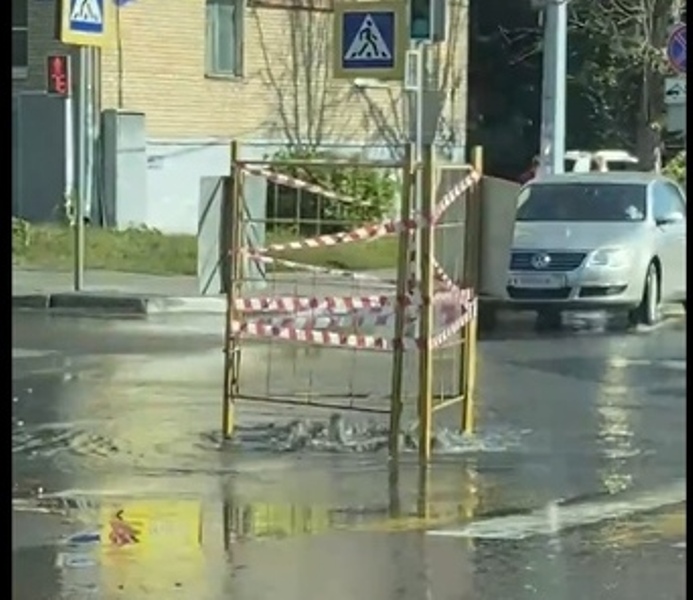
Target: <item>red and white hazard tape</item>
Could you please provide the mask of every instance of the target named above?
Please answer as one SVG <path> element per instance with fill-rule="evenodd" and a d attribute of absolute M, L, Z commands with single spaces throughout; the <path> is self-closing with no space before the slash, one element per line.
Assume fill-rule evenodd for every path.
<path fill-rule="evenodd" d="M 384 337 L 338 332 L 328 330 L 306 329 L 265 325 L 261 323 L 232 321 L 231 328 L 233 333 L 249 335 L 253 337 L 268 338 L 292 342 L 316 345 L 346 347 L 377 351 L 388 351 L 393 349 L 394 345 L 393 341 Z M 406 348 L 416 348 L 417 344 L 415 340 L 406 339 L 402 341 Z"/>
<path fill-rule="evenodd" d="M 431 341 L 432 348 L 439 348 L 451 337 L 461 330 L 465 326 L 475 317 L 477 310 L 477 300 L 475 299 L 465 306 L 462 315 L 455 321 L 447 326 L 433 337 Z"/>
<path fill-rule="evenodd" d="M 386 312 L 372 313 L 357 313 L 337 315 L 324 314 L 318 315 L 285 315 L 254 318 L 245 323 L 272 327 L 301 329 L 306 330 L 325 330 L 335 328 L 349 328 L 382 327 L 389 325 L 394 319 L 395 313 L 391 310 Z"/>
<path fill-rule="evenodd" d="M 433 263 L 434 279 L 442 284 L 446 290 L 450 290 L 450 291 L 459 289 L 457 285 L 448 275 L 437 261 L 433 258 Z"/>
<path fill-rule="evenodd" d="M 399 220 L 390 220 L 361 227 L 350 231 L 293 241 L 282 244 L 272 244 L 262 248 L 255 248 L 254 252 L 260 254 L 290 250 L 295 250 L 336 246 L 340 244 L 359 242 L 378 238 L 408 230 L 415 229 L 419 224 L 419 219 L 408 219 L 403 221 Z"/>
<path fill-rule="evenodd" d="M 361 296 L 326 296 L 322 297 L 302 296 L 247 297 L 234 299 L 234 308 L 239 311 L 257 313 L 267 312 L 276 313 L 293 313 L 318 311 L 322 314 L 343 314 L 355 312 L 379 312 L 386 308 L 391 310 L 396 306 L 416 307 L 421 305 L 421 296 L 416 293 L 399 298 L 392 296 L 379 295 Z M 456 289 L 435 293 L 432 299 L 432 304 L 440 309 L 443 314 L 469 302 L 471 297 L 471 290 Z"/>
<path fill-rule="evenodd" d="M 337 332 L 327 328 L 334 326 L 331 315 L 324 320 L 324 314 L 312 319 L 303 315 L 297 318 L 262 318 L 249 321 L 232 320 L 232 332 L 261 338 L 269 338 L 284 341 L 317 345 L 345 347 L 383 351 L 391 350 L 397 345 L 395 341 L 381 336 L 366 335 L 354 333 Z M 461 308 L 462 315 L 451 321 L 448 310 L 443 310 L 444 322 L 449 323 L 438 333 L 432 337 L 431 343 L 433 347 L 439 347 L 469 322 L 476 313 L 476 298 L 471 302 L 457 306 L 456 315 Z M 380 325 L 388 324 L 394 315 L 394 311 L 388 314 L 372 315 L 354 315 L 353 323 L 373 323 Z M 399 342 L 405 350 L 421 348 L 422 344 L 421 340 L 406 337 Z"/>
<path fill-rule="evenodd" d="M 261 176 L 271 182 L 301 190 L 343 203 L 357 204 L 366 206 L 370 204 L 370 201 L 356 199 L 350 196 L 336 193 L 316 184 L 303 181 L 297 178 L 288 175 L 277 173 L 271 170 L 257 166 L 245 165 L 240 170 L 248 174 Z"/>
<path fill-rule="evenodd" d="M 445 211 L 449 208 L 466 192 L 470 189 L 473 184 L 479 181 L 480 176 L 476 171 L 472 170 L 465 178 L 455 184 L 443 197 L 436 205 L 433 211 L 432 222 L 435 223 L 441 219 Z"/>
<path fill-rule="evenodd" d="M 378 277 L 365 273 L 329 268 L 272 257 L 258 254 L 254 254 L 252 250 L 244 249 L 249 258 L 255 262 L 267 264 L 276 264 L 284 266 L 291 269 L 342 278 L 351 279 L 357 281 L 369 281 L 387 287 L 395 287 L 395 284 Z"/>
<path fill-rule="evenodd" d="M 415 301 L 410 297 L 405 297 L 399 300 L 394 296 L 372 295 L 363 297 L 353 296 L 344 297 L 336 296 L 315 297 L 305 296 L 258 297 L 239 298 L 235 300 L 235 309 L 240 311 L 259 312 L 275 312 L 292 313 L 300 311 L 319 310 L 333 313 L 337 312 L 344 313 L 356 311 L 366 311 L 377 310 L 387 307 L 393 307 L 397 304 L 411 306 Z"/>

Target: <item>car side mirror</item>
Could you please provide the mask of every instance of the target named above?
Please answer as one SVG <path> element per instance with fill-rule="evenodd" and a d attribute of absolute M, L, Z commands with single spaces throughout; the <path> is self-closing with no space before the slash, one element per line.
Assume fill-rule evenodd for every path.
<path fill-rule="evenodd" d="M 683 222 L 684 218 L 683 214 L 679 212 L 671 212 L 660 217 L 656 218 L 656 225 L 658 226 L 669 225 Z"/>

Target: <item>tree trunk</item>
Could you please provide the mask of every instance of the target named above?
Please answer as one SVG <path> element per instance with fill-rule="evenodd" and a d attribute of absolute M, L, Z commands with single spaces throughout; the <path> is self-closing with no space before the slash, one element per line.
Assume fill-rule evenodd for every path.
<path fill-rule="evenodd" d="M 644 31 L 647 42 L 646 47 L 652 51 L 645 63 L 643 68 L 641 108 L 638 120 L 637 143 L 637 153 L 643 169 L 652 170 L 656 168 L 661 161 L 662 147 L 662 128 L 665 118 L 664 89 L 664 77 L 659 66 L 660 61 L 656 57 L 657 52 L 666 46 L 668 28 L 670 24 L 673 10 L 677 0 L 655 0 L 652 7 L 653 13 Z"/>

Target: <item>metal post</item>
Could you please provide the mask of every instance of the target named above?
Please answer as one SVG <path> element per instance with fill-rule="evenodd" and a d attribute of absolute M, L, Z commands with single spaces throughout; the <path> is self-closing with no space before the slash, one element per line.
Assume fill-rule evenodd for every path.
<path fill-rule="evenodd" d="M 433 228 L 430 224 L 433 211 L 434 184 L 433 179 L 433 146 L 427 143 L 423 149 L 422 178 L 422 215 L 426 225 L 421 228 L 421 252 L 418 256 L 421 273 L 421 307 L 419 341 L 420 345 L 419 364 L 418 412 L 419 418 L 419 458 L 422 463 L 429 462 L 431 451 L 432 418 L 433 358 L 432 340 L 433 326 L 433 271 L 434 243 Z"/>
<path fill-rule="evenodd" d="M 89 97 L 88 75 L 89 71 L 89 49 L 81 45 L 79 49 L 78 92 L 78 112 L 75 127 L 77 142 L 77 192 L 75 200 L 74 253 L 74 290 L 79 291 L 83 289 L 84 281 L 84 245 L 85 240 L 84 221 L 84 213 L 86 197 L 87 181 L 86 171 L 87 167 L 86 155 L 88 122 L 87 121 Z"/>
<path fill-rule="evenodd" d="M 402 301 L 406 296 L 409 279 L 408 273 L 410 232 L 404 229 L 399 234 L 397 274 L 397 297 L 398 303 L 396 309 L 394 331 L 395 346 L 394 351 L 391 390 L 389 448 L 390 457 L 395 459 L 398 454 L 399 446 L 400 423 L 403 405 L 402 381 L 404 365 L 404 348 L 403 344 L 405 321 L 408 307 Z M 407 144 L 402 172 L 402 188 L 400 218 L 404 220 L 410 218 L 414 170 L 412 162 L 412 151 L 411 146 Z"/>
<path fill-rule="evenodd" d="M 74 91 L 72 57 L 67 61 L 68 69 L 68 80 L 69 84 L 68 93 L 64 100 L 65 138 L 65 208 L 66 216 L 69 217 L 69 224 L 74 227 L 76 222 L 76 208 L 77 196 L 76 183 L 75 138 Z"/>
<path fill-rule="evenodd" d="M 477 377 L 478 310 L 464 328 L 463 333 L 461 374 L 462 385 L 461 394 L 463 398 L 461 417 L 461 433 L 472 434 L 474 429 L 474 423 Z M 465 230 L 465 287 L 472 289 L 473 295 L 477 302 L 480 285 L 482 210 L 481 202 L 480 183 L 476 183 L 467 199 L 467 222 Z M 472 150 L 472 166 L 479 174 L 483 174 L 483 148 L 476 145 Z"/>
<path fill-rule="evenodd" d="M 424 126 L 424 113 L 425 77 L 425 60 L 426 44 L 420 43 L 416 49 L 416 72 L 417 82 L 416 89 L 414 93 L 415 101 L 415 160 L 418 167 L 416 174 L 416 189 L 414 207 L 416 213 L 420 214 L 422 210 L 423 182 L 423 174 L 421 166 L 423 160 Z M 414 233 L 416 257 L 420 256 L 422 250 L 421 243 L 421 229 L 417 228 Z M 415 263 L 415 281 L 421 281 L 422 277 L 419 259 Z"/>
<path fill-rule="evenodd" d="M 559 174 L 564 172 L 565 138 L 567 37 L 567 0 L 547 0 L 545 7 L 542 98 L 541 117 L 541 139 L 540 150 L 541 172 L 547 174 Z"/>
<path fill-rule="evenodd" d="M 86 220 L 90 220 L 92 214 L 93 204 L 95 177 L 95 140 L 96 136 L 95 127 L 95 75 L 97 55 L 97 48 L 93 47 L 87 47 L 87 64 L 85 69 L 87 98 L 85 120 L 85 190 L 83 208 L 83 215 Z"/>
<path fill-rule="evenodd" d="M 235 403 L 238 393 L 238 383 L 240 364 L 240 347 L 237 334 L 233 332 L 232 322 L 237 316 L 235 302 L 239 291 L 238 284 L 241 237 L 242 200 L 241 195 L 240 169 L 236 168 L 239 154 L 238 143 L 234 141 L 231 145 L 231 153 L 230 176 L 227 180 L 222 226 L 223 236 L 222 236 L 224 264 L 226 268 L 223 270 L 226 296 L 226 314 L 224 348 L 224 378 L 222 398 L 222 440 L 232 437 L 235 425 Z"/>

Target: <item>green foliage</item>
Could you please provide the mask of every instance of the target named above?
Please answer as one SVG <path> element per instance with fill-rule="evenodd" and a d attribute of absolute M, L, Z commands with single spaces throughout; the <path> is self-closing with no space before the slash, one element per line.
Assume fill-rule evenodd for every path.
<path fill-rule="evenodd" d="M 679 153 L 667 163 L 663 170 L 663 174 L 677 181 L 680 185 L 685 186 L 686 184 L 686 155 L 685 150 Z"/>
<path fill-rule="evenodd" d="M 183 235 L 165 235 L 155 229 L 135 228 L 119 230 L 91 227 L 85 227 L 85 259 L 87 268 L 164 275 L 194 275 L 197 268 L 197 236 Z M 64 270 L 71 268 L 73 263 L 74 241 L 74 228 L 65 225 L 51 224 L 33 224 L 13 219 L 13 263 L 23 266 Z"/>
<path fill-rule="evenodd" d="M 12 250 L 13 254 L 20 253 L 29 246 L 30 242 L 31 228 L 30 223 L 22 219 L 12 217 Z"/>
<path fill-rule="evenodd" d="M 193 235 L 171 235 L 146 227 L 135 227 L 123 230 L 87 227 L 85 231 L 85 260 L 87 268 L 159 275 L 194 275 L 197 271 L 197 237 Z M 24 220 L 12 218 L 12 233 L 13 263 L 18 266 L 56 270 L 69 270 L 73 267 L 74 227 L 56 224 L 31 224 Z M 396 235 L 366 243 L 341 245 L 336 247 L 295 250 L 282 253 L 282 258 L 321 266 L 341 268 L 349 270 L 366 270 L 392 267 L 396 263 L 397 247 Z M 289 235 L 268 234 L 267 243 L 280 243 L 295 239 L 295 235 Z"/>
<path fill-rule="evenodd" d="M 635 148 L 638 128 L 661 120 L 663 105 L 663 73 L 668 69 L 661 49 L 665 41 L 673 0 L 623 0 L 618 3 L 605 3 L 592 0 L 574 0 L 570 3 L 571 25 L 569 41 L 570 61 L 568 134 L 570 138 L 570 146 L 583 148 L 616 147 Z"/>
<path fill-rule="evenodd" d="M 301 161 L 301 164 L 275 167 L 278 172 L 295 177 L 303 181 L 316 184 L 326 189 L 355 200 L 351 202 L 341 202 L 286 188 L 268 192 L 268 221 L 282 224 L 283 229 L 288 227 L 302 235 L 311 235 L 315 233 L 330 233 L 351 228 L 366 223 L 383 219 L 392 210 L 399 182 L 387 170 L 367 167 L 357 164 L 358 156 L 348 159 L 355 164 L 344 163 L 344 158 L 326 151 L 289 149 L 277 153 L 273 159 L 279 161 Z M 329 160 L 341 160 L 343 164 L 318 166 L 318 160 L 329 164 Z"/>

